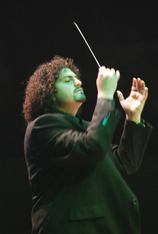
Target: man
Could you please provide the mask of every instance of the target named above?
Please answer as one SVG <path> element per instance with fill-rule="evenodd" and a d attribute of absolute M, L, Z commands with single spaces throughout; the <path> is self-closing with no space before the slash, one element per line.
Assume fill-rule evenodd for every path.
<path fill-rule="evenodd" d="M 140 167 L 145 149 L 152 129 L 146 122 L 141 120 L 141 114 L 148 96 L 148 89 L 145 85 L 144 81 L 139 78 L 133 78 L 132 88 L 129 96 L 124 100 L 123 94 L 118 90 L 117 93 L 120 103 L 126 114 L 126 118 L 123 133 L 119 145 L 111 145 L 112 137 L 120 116 L 120 111 L 115 110 L 113 97 L 116 90 L 120 75 L 119 71 L 103 67 L 99 68 L 98 76 L 96 82 L 98 92 L 97 97 L 97 101 L 92 119 L 90 123 L 83 120 L 77 114 L 79 108 L 86 99 L 80 78 L 79 70 L 74 64 L 72 59 L 65 59 L 56 55 L 50 62 L 39 66 L 28 82 L 25 95 L 25 101 L 23 107 L 24 116 L 28 124 L 25 137 L 24 147 L 29 179 L 32 190 L 32 234 L 100 234 L 104 233 L 113 234 L 135 234 L 140 233 L 139 210 L 138 202 L 136 197 L 123 179 L 122 175 L 135 173 Z"/>

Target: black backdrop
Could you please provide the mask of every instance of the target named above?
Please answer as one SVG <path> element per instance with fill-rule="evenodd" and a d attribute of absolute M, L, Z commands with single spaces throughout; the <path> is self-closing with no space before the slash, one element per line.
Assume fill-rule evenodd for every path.
<path fill-rule="evenodd" d="M 30 211 L 31 213 L 31 193 L 28 182 L 23 150 L 23 139 L 25 131 L 25 127 L 24 120 L 21 114 L 25 86 L 25 82 L 32 74 L 38 65 L 49 60 L 56 54 L 66 57 L 72 57 L 81 70 L 83 85 L 87 97 L 87 101 L 83 106 L 83 111 L 82 115 L 84 119 L 90 120 L 93 112 L 97 94 L 95 82 L 98 69 L 97 65 L 84 42 L 73 23 L 75 21 L 81 29 L 93 50 L 101 65 L 120 70 L 121 76 L 118 87 L 123 93 L 125 97 L 129 94 L 131 85 L 132 77 L 140 77 L 146 81 L 146 84 L 149 88 L 149 96 L 143 114 L 143 118 L 152 125 L 154 128 L 148 147 L 145 154 L 143 163 L 138 173 L 127 178 L 127 181 L 139 199 L 140 203 L 142 230 L 142 234 L 154 234 L 158 232 L 158 200 L 157 196 L 158 190 L 158 161 L 157 148 L 158 142 L 157 138 L 158 94 L 158 20 L 158 1 L 130 1 L 132 0 L 112 1 L 107 0 L 101 1 L 48 1 L 36 0 L 28 1 L 24 0 L 22 1 L 0 1 L 0 96 L 1 124 L 0 135 L 1 139 L 0 170 L 0 233 L 5 234 L 29 234 L 31 231 Z M 123 114 L 113 139 L 113 143 L 118 143 L 121 133 L 125 116 Z M 116 105 L 119 109 L 120 107 L 116 96 Z"/>

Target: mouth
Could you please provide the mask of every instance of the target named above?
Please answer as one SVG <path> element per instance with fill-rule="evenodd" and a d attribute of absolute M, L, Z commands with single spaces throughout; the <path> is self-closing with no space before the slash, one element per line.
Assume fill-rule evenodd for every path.
<path fill-rule="evenodd" d="M 83 92 L 83 89 L 81 88 L 79 88 L 75 90 L 75 93 L 79 91 Z"/>

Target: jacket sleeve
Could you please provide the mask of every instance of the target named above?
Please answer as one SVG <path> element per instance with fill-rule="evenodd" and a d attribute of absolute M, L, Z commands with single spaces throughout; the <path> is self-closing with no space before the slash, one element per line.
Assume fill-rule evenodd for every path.
<path fill-rule="evenodd" d="M 76 130 L 77 128 L 71 117 L 63 113 L 59 113 L 41 117 L 29 126 L 26 132 L 25 141 L 25 153 L 26 157 L 31 155 L 35 158 L 36 157 L 40 160 L 47 161 L 46 159 L 58 161 L 65 160 L 72 163 L 77 164 L 97 161 L 99 160 L 103 160 L 110 146 L 114 131 L 120 116 L 120 113 L 114 109 L 114 104 L 109 100 L 102 99 L 98 99 L 91 122 L 86 130 L 80 129 Z"/>
<path fill-rule="evenodd" d="M 125 120 L 124 128 L 121 139 L 119 145 L 120 146 L 113 147 L 113 152 L 116 157 L 115 160 L 116 166 L 117 166 L 123 170 L 127 174 L 132 174 L 134 173 L 140 168 L 145 151 L 146 148 L 153 128 L 148 123 L 143 120 L 143 125 L 139 124 L 134 123 L 136 122 Z"/>

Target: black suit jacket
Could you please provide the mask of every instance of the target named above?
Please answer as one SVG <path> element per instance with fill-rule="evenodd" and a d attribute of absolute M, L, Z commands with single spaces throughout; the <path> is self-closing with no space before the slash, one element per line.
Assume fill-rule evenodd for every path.
<path fill-rule="evenodd" d="M 119 146 L 112 146 L 111 142 L 115 128 L 120 117 L 120 112 L 114 109 L 110 101 L 100 99 L 97 102 L 90 124 L 82 120 L 78 121 L 73 117 L 61 111 L 57 110 L 50 114 L 46 114 L 39 117 L 29 124 L 26 131 L 24 147 L 29 179 L 32 190 L 32 200 L 33 204 L 32 215 L 32 234 L 100 234 L 104 233 L 113 234 L 135 234 L 140 233 L 139 210 L 138 200 L 124 180 L 121 174 L 128 174 L 135 173 L 141 165 L 142 159 L 151 131 L 151 127 L 147 124 L 145 128 L 130 121 L 126 121 L 121 140 Z"/>

